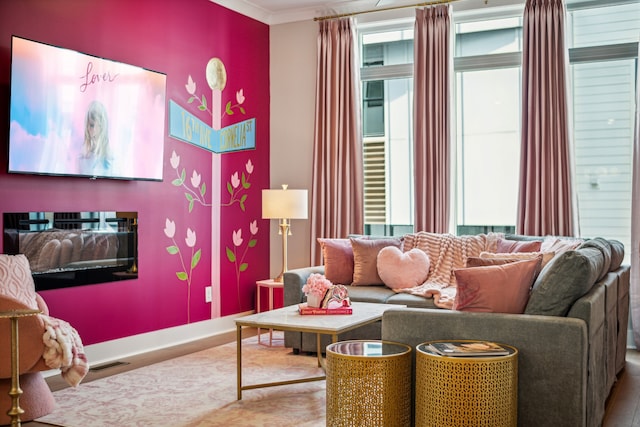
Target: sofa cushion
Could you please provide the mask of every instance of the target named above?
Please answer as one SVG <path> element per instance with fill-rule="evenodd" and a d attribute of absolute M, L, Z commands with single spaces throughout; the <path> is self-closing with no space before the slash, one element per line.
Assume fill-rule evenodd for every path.
<path fill-rule="evenodd" d="M 353 279 L 354 263 L 354 259 L 352 247 L 350 239 L 340 239 L 318 238 L 317 240 L 321 247 L 325 272 L 325 277 L 333 283 L 338 284 L 347 285 L 352 283 Z"/>
<path fill-rule="evenodd" d="M 614 240 L 609 240 L 611 248 L 611 264 L 609 270 L 614 271 L 618 269 L 621 266 L 624 259 L 624 245 L 620 241 Z"/>
<path fill-rule="evenodd" d="M 384 302 L 387 304 L 396 304 L 405 305 L 408 307 L 416 308 L 420 308 L 439 309 L 435 304 L 434 298 L 426 298 L 421 296 L 404 293 L 395 293 L 391 296 Z M 362 287 L 359 289 L 363 289 Z"/>
<path fill-rule="evenodd" d="M 591 239 L 584 242 L 579 248 L 592 247 L 599 249 L 602 253 L 603 257 L 603 265 L 597 280 L 601 280 L 609 272 L 611 263 L 611 246 L 609 242 L 605 239 L 599 237 Z"/>
<path fill-rule="evenodd" d="M 398 289 L 414 287 L 422 284 L 426 279 L 429 273 L 430 262 L 427 254 L 422 250 L 415 248 L 403 253 L 401 249 L 395 246 L 388 246 L 381 249 L 377 257 L 377 267 L 378 273 L 384 284 L 392 289 Z"/>
<path fill-rule="evenodd" d="M 596 281 L 604 263 L 603 256 L 599 248 L 587 247 L 579 250 L 569 250 L 555 257 L 540 273 L 533 286 L 529 301 L 525 310 L 525 314 L 556 316 L 565 316 L 575 301 L 582 296 L 586 294 Z"/>
<path fill-rule="evenodd" d="M 453 307 L 454 310 L 466 311 L 506 313 L 523 313 L 529 297 L 529 293 L 537 270 L 541 262 L 540 255 L 538 258 L 514 262 L 501 265 L 496 265 L 458 269 L 454 270 L 457 283 L 457 292 Z"/>
<path fill-rule="evenodd" d="M 402 240 L 398 238 L 378 239 L 373 240 L 367 239 L 358 239 L 352 238 L 351 241 L 354 257 L 354 274 L 352 286 L 363 286 L 384 284 L 377 271 L 377 257 L 380 250 L 385 247 L 390 246 L 394 246 L 400 248 L 402 244 Z"/>
<path fill-rule="evenodd" d="M 500 253 L 523 252 L 539 252 L 542 244 L 542 240 L 536 241 L 521 241 L 499 238 L 497 243 L 497 247 L 496 252 Z"/>
<path fill-rule="evenodd" d="M 387 303 L 388 300 L 396 295 L 394 291 L 383 285 L 363 286 L 356 286 L 350 285 L 346 286 L 349 297 L 351 301 L 374 303 Z"/>

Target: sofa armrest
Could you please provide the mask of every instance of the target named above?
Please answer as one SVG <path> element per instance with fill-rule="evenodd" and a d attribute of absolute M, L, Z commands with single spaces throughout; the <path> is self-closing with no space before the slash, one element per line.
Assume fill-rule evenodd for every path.
<path fill-rule="evenodd" d="M 445 310 L 405 308 L 388 310 L 384 313 L 382 323 L 382 339 L 408 344 L 413 348 L 420 343 L 433 340 L 464 339 L 488 340 L 513 346 L 518 349 L 518 426 L 563 425 L 582 426 L 586 424 L 587 363 L 588 347 L 587 325 L 582 319 L 531 315 L 462 312 Z"/>
<path fill-rule="evenodd" d="M 314 273 L 324 274 L 324 266 L 314 266 L 312 267 L 307 267 L 290 270 L 284 273 L 283 283 L 284 305 L 287 306 L 301 303 L 304 299 L 304 295 L 302 291 L 302 288 L 305 284 L 309 276 Z"/>

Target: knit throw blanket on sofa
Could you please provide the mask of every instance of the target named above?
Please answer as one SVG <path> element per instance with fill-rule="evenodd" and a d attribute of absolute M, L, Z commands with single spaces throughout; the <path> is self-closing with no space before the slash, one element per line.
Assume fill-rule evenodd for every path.
<path fill-rule="evenodd" d="M 454 269 L 466 267 L 467 257 L 478 257 L 482 251 L 496 252 L 498 240 L 504 234 L 495 233 L 461 236 L 423 232 L 404 235 L 404 252 L 408 251 L 414 248 L 422 249 L 429 257 L 430 263 L 429 273 L 426 281 L 421 285 L 412 288 L 396 289 L 396 291 L 434 299 L 434 304 L 441 308 L 452 309 L 457 290 Z"/>
<path fill-rule="evenodd" d="M 52 317 L 45 315 L 40 315 L 44 321 L 46 328 L 43 337 L 45 348 L 43 355 L 46 364 L 49 368 L 56 369 L 60 369 L 61 375 L 66 382 L 73 387 L 77 386 L 87 374 L 89 367 L 81 339 L 78 333 L 68 322 Z"/>

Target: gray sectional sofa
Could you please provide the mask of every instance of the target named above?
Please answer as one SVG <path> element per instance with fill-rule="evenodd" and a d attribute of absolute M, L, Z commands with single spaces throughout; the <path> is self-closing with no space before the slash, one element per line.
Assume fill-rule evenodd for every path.
<path fill-rule="evenodd" d="M 479 313 L 440 309 L 434 306 L 433 300 L 407 294 L 399 294 L 384 286 L 348 287 L 352 301 L 374 302 L 405 305 L 385 312 L 382 321 L 345 334 L 338 339 L 380 339 L 404 343 L 413 347 L 425 341 L 447 339 L 476 339 L 496 341 L 518 348 L 518 425 L 522 427 L 557 426 L 598 426 L 602 424 L 606 400 L 625 362 L 629 305 L 629 265 L 623 265 L 624 249 L 619 241 L 599 238 L 588 240 L 576 249 L 557 256 L 543 268 L 534 283 L 524 314 Z M 289 270 L 284 277 L 284 305 L 296 304 L 303 301 L 302 287 L 311 273 L 323 273 L 323 266 Z M 297 352 L 316 352 L 315 337 L 308 334 L 286 332 L 285 345 Z M 532 240 L 531 236 L 506 235 L 511 240 Z"/>

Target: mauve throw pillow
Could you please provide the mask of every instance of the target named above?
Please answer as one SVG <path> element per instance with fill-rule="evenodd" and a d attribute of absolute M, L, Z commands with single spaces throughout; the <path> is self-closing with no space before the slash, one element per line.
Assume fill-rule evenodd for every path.
<path fill-rule="evenodd" d="M 401 248 L 402 240 L 398 238 L 387 238 L 385 239 L 377 239 L 373 240 L 365 239 L 351 239 L 351 243 L 354 257 L 354 265 L 353 286 L 379 285 L 384 284 L 377 271 L 377 257 L 380 250 L 385 247 L 390 246 Z"/>
<path fill-rule="evenodd" d="M 391 289 L 399 289 L 415 287 L 424 283 L 428 276 L 430 264 L 428 256 L 425 252 L 419 249 L 415 248 L 403 253 L 400 248 L 393 246 L 388 246 L 381 249 L 377 256 L 377 265 L 378 273 L 384 284 Z"/>
<path fill-rule="evenodd" d="M 519 258 L 509 257 L 510 253 L 505 253 L 503 257 L 482 258 L 480 257 L 468 257 L 466 265 L 468 267 L 477 267 L 495 265 L 502 265 L 514 262 L 523 261 L 523 258 Z M 540 264 L 539 268 L 535 273 L 534 280 L 543 268 L 545 263 L 544 258 L 542 253 L 536 252 L 537 256 L 533 256 L 525 259 L 531 259 L 540 258 Z M 550 259 L 552 258 L 548 258 L 547 263 Z M 527 253 L 530 254 L 535 254 L 533 253 Z"/>
<path fill-rule="evenodd" d="M 543 241 L 519 241 L 499 238 L 497 242 L 497 247 L 496 252 L 499 253 L 526 252 L 539 252 Z"/>
<path fill-rule="evenodd" d="M 529 298 L 530 289 L 534 280 L 535 273 L 541 262 L 540 258 L 527 260 L 504 264 L 480 267 L 473 267 L 454 270 L 457 283 L 457 291 L 453 307 L 454 310 L 465 311 L 507 313 L 523 313 Z"/>
<path fill-rule="evenodd" d="M 541 246 L 541 252 L 554 252 L 557 256 L 569 250 L 574 250 L 580 246 L 584 241 L 583 239 L 569 238 L 561 238 L 550 236 L 546 237 Z"/>
<path fill-rule="evenodd" d="M 541 269 L 554 258 L 556 254 L 553 252 L 522 252 L 504 253 L 480 252 L 480 258 L 489 259 L 498 259 L 507 258 L 517 260 L 527 260 L 536 258 L 542 255 Z"/>
<path fill-rule="evenodd" d="M 504 257 L 496 258 L 468 257 L 466 263 L 466 267 L 478 267 L 496 265 L 502 265 L 523 260 L 522 259 L 512 258 L 506 257 L 506 253 Z"/>
<path fill-rule="evenodd" d="M 350 285 L 353 280 L 354 264 L 354 257 L 350 239 L 338 239 L 318 238 L 317 240 L 321 247 L 325 270 L 324 274 L 326 278 L 334 284 Z"/>

